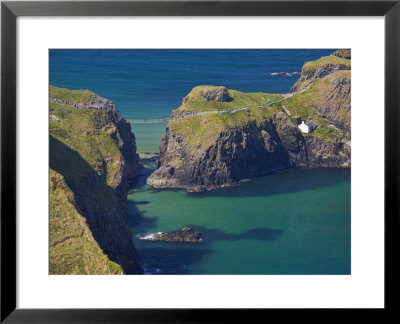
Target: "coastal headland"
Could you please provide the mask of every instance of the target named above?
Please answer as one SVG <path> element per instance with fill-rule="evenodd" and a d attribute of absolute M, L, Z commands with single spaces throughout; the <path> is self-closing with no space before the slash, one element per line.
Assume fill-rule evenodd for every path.
<path fill-rule="evenodd" d="M 351 67 L 350 54 L 341 50 L 314 61 L 305 63 L 298 80 L 288 94 L 247 93 L 229 89 L 223 86 L 197 86 L 184 98 L 180 107 L 172 112 L 165 134 L 160 143 L 160 153 L 156 169 L 146 182 L 151 186 L 157 188 L 178 188 L 194 191 L 210 190 L 239 184 L 241 180 L 268 174 L 277 170 L 295 167 L 310 168 L 351 168 Z M 303 133 L 293 121 L 293 115 L 304 121 L 312 120 L 318 126 L 313 132 Z"/>

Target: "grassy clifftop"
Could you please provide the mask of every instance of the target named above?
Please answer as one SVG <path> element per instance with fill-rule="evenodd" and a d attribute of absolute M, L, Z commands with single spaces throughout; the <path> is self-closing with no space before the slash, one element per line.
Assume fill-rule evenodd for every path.
<path fill-rule="evenodd" d="M 95 97 L 105 103 L 110 102 L 87 90 L 72 90 L 50 87 L 49 110 L 50 154 L 50 274 L 115 274 L 140 272 L 137 253 L 133 246 L 130 228 L 126 225 L 126 199 L 127 181 L 139 167 L 133 135 L 127 122 L 123 120 L 118 111 L 103 109 L 94 109 L 72 108 L 76 105 L 88 103 Z"/>
<path fill-rule="evenodd" d="M 234 90 L 224 88 L 226 87 L 218 86 L 205 85 L 203 86 L 198 86 L 192 89 L 190 93 L 184 98 L 182 105 L 174 112 L 178 114 L 184 111 L 191 112 L 224 111 L 232 110 L 244 107 L 249 107 L 254 106 L 265 105 L 273 101 L 280 99 L 283 96 L 279 94 L 271 94 L 259 92 L 255 93 L 247 93 Z"/>
<path fill-rule="evenodd" d="M 68 159 L 70 164 L 65 170 L 75 186 L 79 183 L 79 178 L 97 169 L 99 164 L 99 159 L 107 159 L 107 185 L 115 186 L 118 179 L 115 179 L 115 175 L 119 167 L 118 163 L 122 155 L 115 142 L 114 136 L 119 137 L 115 126 L 103 127 L 103 122 L 110 118 L 108 111 L 97 111 L 85 109 L 64 108 L 62 109 L 50 109 L 50 119 L 49 123 L 50 131 L 50 135 L 59 140 L 72 150 L 78 152 L 84 161 L 88 164 L 89 168 L 77 165 L 77 161 L 68 158 L 68 152 L 63 152 L 60 158 L 60 163 L 65 163 Z"/>
<path fill-rule="evenodd" d="M 291 89 L 291 92 L 298 92 L 305 89 L 318 79 L 323 78 L 332 73 L 339 70 L 351 70 L 351 60 L 333 55 L 330 56 L 322 57 L 318 60 L 306 62 L 303 66 L 300 77 Z"/>
<path fill-rule="evenodd" d="M 229 96 L 225 102 L 204 99 L 200 94 L 200 90 L 205 90 L 209 93 L 216 89 L 220 89 L 222 87 L 206 86 L 200 86 L 195 88 L 184 98 L 182 106 L 173 112 L 174 116 L 182 117 L 170 121 L 168 125 L 172 131 L 186 138 L 191 145 L 206 144 L 212 142 L 215 138 L 215 136 L 225 129 L 233 127 L 242 127 L 251 122 L 262 123 L 281 109 L 272 103 L 283 98 L 281 94 L 256 93 L 247 93 L 234 90 L 227 90 Z"/>
<path fill-rule="evenodd" d="M 317 79 L 314 83 L 311 84 L 308 90 L 294 95 L 286 100 L 279 103 L 280 106 L 284 107 L 290 112 L 292 116 L 299 116 L 304 120 L 311 118 L 317 123 L 318 127 L 313 133 L 307 134 L 303 136 L 315 136 L 332 141 L 336 139 L 344 139 L 345 133 L 342 126 L 347 123 L 350 128 L 350 120 L 351 116 L 350 107 L 350 93 L 335 93 L 335 88 L 338 92 L 338 84 L 350 84 L 351 72 L 346 70 L 339 70 L 321 79 Z M 318 108 L 323 107 L 331 107 L 336 110 L 334 115 L 330 116 L 336 121 L 334 123 L 330 118 L 329 112 L 323 113 Z M 341 123 L 341 128 L 333 127 L 339 120 Z"/>
<path fill-rule="evenodd" d="M 50 98 L 54 98 L 62 100 L 69 102 L 80 103 L 86 103 L 90 101 L 95 95 L 95 93 L 91 91 L 87 90 L 72 90 L 64 88 L 59 88 L 54 86 L 50 86 L 49 89 L 49 94 Z"/>
<path fill-rule="evenodd" d="M 351 66 L 351 61 L 345 58 L 331 55 L 333 56 L 329 56 L 321 57 L 321 58 L 314 61 L 309 61 L 304 64 L 303 69 L 310 69 L 318 67 L 322 67 L 330 65 L 340 66 L 344 66 L 350 68 Z"/>

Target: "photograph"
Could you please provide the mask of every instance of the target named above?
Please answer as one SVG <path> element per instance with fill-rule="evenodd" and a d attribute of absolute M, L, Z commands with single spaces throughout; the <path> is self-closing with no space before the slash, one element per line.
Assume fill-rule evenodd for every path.
<path fill-rule="evenodd" d="M 48 50 L 49 74 L 49 275 L 351 275 L 351 49 L 341 48 L 245 49 L 74 49 L 52 48 Z"/>

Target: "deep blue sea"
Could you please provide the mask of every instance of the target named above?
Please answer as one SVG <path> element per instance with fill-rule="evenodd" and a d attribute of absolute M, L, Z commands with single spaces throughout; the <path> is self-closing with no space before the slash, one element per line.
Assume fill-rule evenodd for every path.
<path fill-rule="evenodd" d="M 89 89 L 116 102 L 118 108 L 126 119 L 138 119 L 168 117 L 171 110 L 175 109 L 180 106 L 183 97 L 194 87 L 198 85 L 223 85 L 228 88 L 250 92 L 286 93 L 299 77 L 279 77 L 269 75 L 274 72 L 287 72 L 300 71 L 305 61 L 314 60 L 329 54 L 334 50 L 322 50 L 141 50 L 50 50 L 50 84 L 55 86 L 73 89 Z"/>
<path fill-rule="evenodd" d="M 246 182 L 242 186 L 197 194 L 176 190 L 154 190 L 146 185 L 146 178 L 155 166 L 146 164 L 145 175 L 139 179 L 129 195 L 129 221 L 132 227 L 134 243 L 142 257 L 147 274 L 350 274 L 350 170 L 288 170 Z M 50 50 L 50 85 L 74 89 L 88 89 L 114 101 L 125 119 L 155 119 L 168 117 L 171 111 L 180 106 L 183 97 L 196 85 L 223 85 L 231 89 L 252 92 L 287 93 L 299 76 L 287 77 L 272 76 L 273 72 L 300 72 L 304 62 L 317 59 L 330 54 L 334 49 L 315 50 Z M 203 231 L 204 241 L 199 245 L 162 243 L 138 240 L 134 235 L 151 232 L 176 230 L 189 225 Z M 158 143 L 165 130 L 166 123 L 154 124 L 132 124 L 139 152 L 158 153 Z"/>

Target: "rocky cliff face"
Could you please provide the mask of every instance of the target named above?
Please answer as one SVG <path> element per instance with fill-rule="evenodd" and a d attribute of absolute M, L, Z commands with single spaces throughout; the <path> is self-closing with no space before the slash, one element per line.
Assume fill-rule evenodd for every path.
<path fill-rule="evenodd" d="M 340 167 L 345 168 L 350 167 L 350 147 L 346 141 L 339 140 L 333 141 L 325 141 L 311 135 L 303 136 L 296 126 L 289 119 L 284 113 L 280 112 L 273 115 L 271 119 L 259 125 L 252 121 L 243 127 L 233 127 L 219 133 L 212 145 L 202 145 L 192 146 L 188 144 L 185 138 L 175 133 L 168 127 L 160 145 L 160 156 L 157 169 L 148 179 L 148 184 L 157 188 L 180 188 L 197 191 L 219 188 L 238 184 L 241 180 L 267 174 L 277 170 L 293 167 Z"/>
<path fill-rule="evenodd" d="M 338 71 L 329 75 L 323 79 L 319 87 L 320 91 L 320 96 L 319 101 L 312 106 L 317 116 L 328 120 L 337 127 L 343 130 L 346 137 L 350 139 L 351 137 L 351 71 Z"/>
<path fill-rule="evenodd" d="M 338 50 L 337 50 L 330 55 L 340 57 L 351 60 L 351 50 L 349 49 L 340 49 Z"/>
<path fill-rule="evenodd" d="M 327 57 L 323 57 L 319 60 L 305 63 L 302 69 L 300 77 L 298 81 L 293 86 L 290 90 L 290 92 L 297 92 L 302 90 L 308 86 L 317 79 L 323 78 L 328 75 L 336 71 L 345 70 L 351 70 L 351 61 L 342 57 L 332 55 Z"/>
<path fill-rule="evenodd" d="M 73 198 L 68 205 L 59 203 L 50 208 L 50 237 L 64 237 L 64 240 L 51 240 L 50 251 L 51 255 L 50 268 L 56 273 L 119 273 L 108 269 L 109 265 L 118 266 L 127 274 L 142 273 L 137 252 L 133 245 L 131 231 L 127 224 L 127 197 L 128 183 L 134 179 L 140 173 L 139 158 L 136 152 L 135 139 L 130 128 L 130 124 L 123 119 L 120 114 L 112 105 L 110 109 L 93 109 L 71 108 L 68 104 L 61 103 L 61 107 L 54 108 L 50 105 L 50 167 L 65 183 Z M 87 262 L 93 262 L 94 256 L 86 250 L 90 240 L 82 241 L 70 235 L 69 227 L 76 223 L 76 219 L 83 220 L 90 232 L 88 238 L 92 237 L 100 250 L 98 260 L 106 260 L 104 264 L 90 271 Z M 50 191 L 51 199 L 61 187 L 54 185 Z M 61 222 L 60 215 L 77 215 Z M 62 260 L 75 260 L 75 264 L 67 266 Z M 54 184 L 60 183 L 55 176 L 51 176 L 50 182 Z M 68 242 L 67 246 L 74 247 L 73 249 L 65 249 L 65 242 Z M 99 96 L 95 96 L 96 102 L 100 102 Z M 100 100 L 108 104 L 108 100 Z M 63 213 L 57 213 L 61 209 Z"/>

